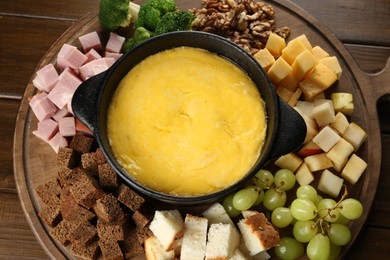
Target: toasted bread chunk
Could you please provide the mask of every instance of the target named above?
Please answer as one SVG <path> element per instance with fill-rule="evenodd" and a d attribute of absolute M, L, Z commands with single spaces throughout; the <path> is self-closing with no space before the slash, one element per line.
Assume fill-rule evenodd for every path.
<path fill-rule="evenodd" d="M 203 216 L 208 219 L 209 226 L 211 224 L 218 223 L 229 224 L 233 224 L 233 222 L 226 212 L 223 206 L 219 203 L 215 203 L 202 213 Z"/>
<path fill-rule="evenodd" d="M 175 254 L 173 250 L 167 251 L 166 252 L 163 246 L 155 236 L 151 236 L 145 240 L 144 244 L 146 259 L 149 260 L 172 260 L 175 258 Z"/>
<path fill-rule="evenodd" d="M 196 260 L 200 259 L 200 260 L 204 259 L 206 251 L 207 230 L 208 226 L 208 222 L 207 218 L 198 217 L 193 215 L 187 214 L 185 219 L 184 226 L 184 232 L 183 239 L 180 256 L 181 256 L 181 260 Z"/>
<path fill-rule="evenodd" d="M 206 260 L 229 259 L 233 254 L 235 250 L 238 246 L 240 241 L 240 236 L 238 232 L 235 227 L 231 224 L 214 223 L 210 225 L 206 250 Z"/>

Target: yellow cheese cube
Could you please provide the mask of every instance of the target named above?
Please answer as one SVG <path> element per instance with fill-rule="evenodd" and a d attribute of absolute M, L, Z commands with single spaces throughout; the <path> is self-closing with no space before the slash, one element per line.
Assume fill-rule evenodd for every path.
<path fill-rule="evenodd" d="M 297 88 L 296 90 L 291 97 L 288 103 L 290 106 L 294 107 L 297 103 L 302 93 L 301 89 Z"/>
<path fill-rule="evenodd" d="M 291 40 L 287 45 L 282 51 L 282 57 L 291 65 L 294 61 L 297 56 L 305 50 L 307 49 L 306 47 L 301 41 L 297 40 Z"/>
<path fill-rule="evenodd" d="M 332 56 L 330 57 L 325 57 L 319 60 L 319 63 L 321 63 L 329 67 L 336 75 L 338 79 L 340 78 L 342 73 L 342 69 L 337 58 L 338 57 Z"/>
<path fill-rule="evenodd" d="M 317 60 L 319 60 L 325 57 L 329 57 L 330 56 L 329 53 L 328 53 L 319 46 L 316 46 L 311 49 L 313 50 L 311 50 L 315 58 L 317 58 Z"/>
<path fill-rule="evenodd" d="M 292 65 L 292 68 L 296 78 L 299 81 L 315 66 L 318 62 L 310 50 L 305 50 L 297 56 Z"/>
<path fill-rule="evenodd" d="M 269 69 L 275 61 L 275 59 L 273 55 L 271 54 L 269 50 L 265 48 L 266 49 L 262 49 L 255 54 L 254 57 L 260 64 L 263 68 L 266 71 L 270 70 Z"/>
<path fill-rule="evenodd" d="M 285 48 L 286 44 L 285 39 L 274 33 L 271 33 L 268 38 L 265 48 L 269 50 L 270 53 L 276 58 L 278 58 L 281 54 L 282 50 Z"/>
<path fill-rule="evenodd" d="M 303 43 L 308 50 L 311 50 L 312 48 L 312 46 L 310 42 L 305 34 L 303 34 L 293 39 L 292 41 L 295 40 L 301 41 L 301 43 Z"/>
<path fill-rule="evenodd" d="M 299 86 L 307 98 L 311 98 L 315 96 L 328 88 L 336 82 L 337 78 L 336 74 L 329 68 L 325 65 L 320 63 L 318 63 L 307 77 L 306 79 L 301 82 Z"/>
<path fill-rule="evenodd" d="M 270 68 L 267 73 L 272 82 L 275 84 L 279 82 L 285 78 L 292 70 L 291 66 L 281 57 L 279 57 L 273 64 Z"/>
<path fill-rule="evenodd" d="M 276 92 L 279 97 L 287 103 L 288 103 L 290 99 L 294 93 L 293 91 L 292 93 L 292 91 L 288 89 L 283 87 L 284 86 L 279 86 L 278 88 L 277 86 Z"/>
<path fill-rule="evenodd" d="M 283 86 L 285 88 L 290 89 L 288 90 L 294 91 L 298 88 L 299 82 L 297 78 L 296 78 L 293 69 L 281 82 L 280 80 L 279 86 Z"/>

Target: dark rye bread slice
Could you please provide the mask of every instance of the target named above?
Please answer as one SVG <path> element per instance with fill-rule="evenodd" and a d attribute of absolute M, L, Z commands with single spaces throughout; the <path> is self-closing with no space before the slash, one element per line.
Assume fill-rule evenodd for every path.
<path fill-rule="evenodd" d="M 141 207 L 139 210 L 135 211 L 131 217 L 136 225 L 137 226 L 141 228 L 145 228 L 151 221 L 153 218 L 154 214 L 154 210 L 149 207 Z"/>
<path fill-rule="evenodd" d="M 61 220 L 60 207 L 60 199 L 57 197 L 52 197 L 46 204 L 38 214 L 43 221 L 47 224 L 52 227 L 56 226 Z"/>
<path fill-rule="evenodd" d="M 145 203 L 145 199 L 139 195 L 134 191 L 124 184 L 120 184 L 118 188 L 118 200 L 134 212 L 140 209 L 143 204 Z"/>
<path fill-rule="evenodd" d="M 140 242 L 139 234 L 138 236 L 135 226 L 130 226 L 126 232 L 125 240 L 119 242 L 120 244 L 126 259 L 130 259 L 137 256 L 144 254 L 143 242 L 144 241 Z"/>
<path fill-rule="evenodd" d="M 83 178 L 76 181 L 74 181 L 70 187 L 70 191 L 74 197 L 78 204 L 88 209 L 92 208 L 95 204 L 98 199 L 103 198 L 105 194 L 104 193 L 96 183 L 96 181 L 91 178 L 90 178 L 85 179 Z"/>
<path fill-rule="evenodd" d="M 111 223 L 115 222 L 118 218 L 123 216 L 125 214 L 124 213 L 116 197 L 112 194 L 107 194 L 101 198 L 96 201 L 96 203 L 93 208 L 95 212 L 98 217 L 98 219 L 107 223 Z"/>
<path fill-rule="evenodd" d="M 98 165 L 98 169 L 99 185 L 104 189 L 115 189 L 118 187 L 119 179 L 118 181 L 118 176 L 116 173 L 108 163 L 105 163 Z"/>
<path fill-rule="evenodd" d="M 58 152 L 56 162 L 58 167 L 65 167 L 71 169 L 72 169 L 78 166 L 80 161 L 80 154 L 73 149 L 72 148 L 64 147 L 60 147 Z"/>
<path fill-rule="evenodd" d="M 89 222 L 85 220 L 82 220 L 74 222 L 77 223 L 76 227 L 72 230 L 68 236 L 68 240 L 73 244 L 79 246 L 85 246 L 87 245 L 97 237 L 97 230 L 95 226 L 94 226 Z"/>
<path fill-rule="evenodd" d="M 75 199 L 70 191 L 69 186 L 64 186 L 62 190 L 61 189 L 60 202 L 60 209 L 62 217 L 65 220 L 71 221 L 83 219 L 89 221 L 95 218 L 96 216 L 93 212 L 79 205 Z"/>
<path fill-rule="evenodd" d="M 97 164 L 99 165 L 107 163 L 107 161 L 101 149 L 102 148 L 97 148 L 94 154 L 94 158 L 95 158 Z"/>
<path fill-rule="evenodd" d="M 120 260 L 125 259 L 121 249 L 117 241 L 115 240 L 104 240 L 100 239 L 98 243 L 99 243 L 100 249 L 105 260 Z"/>
<path fill-rule="evenodd" d="M 52 179 L 41 185 L 36 188 L 37 195 L 41 198 L 42 202 L 46 204 L 54 197 L 58 197 L 59 196 L 61 191 L 61 187 L 57 179 L 58 178 L 52 178 Z"/>
<path fill-rule="evenodd" d="M 72 244 L 69 250 L 73 255 L 82 259 L 92 260 L 97 258 L 100 252 L 98 242 L 98 240 L 95 240 L 85 246 L 79 246 Z"/>
<path fill-rule="evenodd" d="M 118 241 L 122 241 L 125 240 L 125 227 L 128 223 L 125 221 L 120 221 L 112 223 L 108 223 L 100 220 L 98 220 L 96 225 L 99 238 L 102 239 L 106 239 Z"/>
<path fill-rule="evenodd" d="M 76 134 L 72 139 L 69 145 L 69 148 L 73 149 L 78 152 L 82 154 L 85 153 L 89 153 L 91 150 L 94 139 L 81 134 Z"/>
<path fill-rule="evenodd" d="M 59 224 L 50 231 L 50 233 L 57 241 L 63 245 L 67 245 L 65 244 L 69 241 L 68 239 L 69 235 L 75 230 L 78 224 L 76 223 L 78 222 L 72 221 L 62 220 Z"/>
<path fill-rule="evenodd" d="M 98 174 L 98 164 L 95 157 L 95 153 L 91 152 L 92 153 L 85 153 L 81 155 L 81 164 L 82 168 L 86 170 L 89 174 L 93 176 L 97 176 Z"/>

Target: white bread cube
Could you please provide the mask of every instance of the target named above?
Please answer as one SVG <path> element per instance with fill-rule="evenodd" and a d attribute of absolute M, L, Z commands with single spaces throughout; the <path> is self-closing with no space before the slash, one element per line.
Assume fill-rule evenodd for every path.
<path fill-rule="evenodd" d="M 338 57 L 332 56 L 330 57 L 325 57 L 318 60 L 318 62 L 323 64 L 330 68 L 336 75 L 338 80 L 339 79 L 340 79 L 342 73 L 342 69 L 337 58 Z"/>
<path fill-rule="evenodd" d="M 240 236 L 236 228 L 231 224 L 214 223 L 210 225 L 207 237 L 206 254 L 205 260 L 220 259 L 228 259 L 231 257 L 238 246 L 240 241 Z"/>
<path fill-rule="evenodd" d="M 280 168 L 286 168 L 292 171 L 294 173 L 303 162 L 303 160 L 298 156 L 294 153 L 290 153 L 279 157 L 274 163 L 274 164 Z"/>
<path fill-rule="evenodd" d="M 304 161 L 308 167 L 311 172 L 314 172 L 326 169 L 333 167 L 333 163 L 332 162 L 326 155 L 326 153 L 322 153 L 318 154 L 305 157 L 304 160 Z"/>
<path fill-rule="evenodd" d="M 332 161 L 334 169 L 339 173 L 347 162 L 349 157 L 353 152 L 354 151 L 354 147 L 344 139 L 342 138 L 327 152 L 326 156 Z"/>
<path fill-rule="evenodd" d="M 184 226 L 184 232 L 183 239 L 180 256 L 180 260 L 203 260 L 205 256 L 206 250 L 207 232 L 208 224 L 208 220 L 205 218 L 195 216 L 187 214 L 185 219 Z"/>
<path fill-rule="evenodd" d="M 270 70 L 269 69 L 275 61 L 275 59 L 274 57 L 267 48 L 263 48 L 265 49 L 262 49 L 255 54 L 254 57 L 259 63 L 263 68 L 266 71 Z"/>
<path fill-rule="evenodd" d="M 331 127 L 327 126 L 325 126 L 313 139 L 312 141 L 320 147 L 324 152 L 328 152 L 341 138 L 336 131 L 334 131 Z"/>
<path fill-rule="evenodd" d="M 248 257 L 247 258 L 243 252 L 240 252 L 242 251 L 238 248 L 236 248 L 236 249 L 233 253 L 233 255 L 228 259 L 231 260 L 249 260 Z"/>
<path fill-rule="evenodd" d="M 364 142 L 366 140 L 367 136 L 367 134 L 360 126 L 353 122 L 351 122 L 346 130 L 342 136 L 343 138 L 354 146 L 354 151 L 356 152 Z"/>
<path fill-rule="evenodd" d="M 165 250 L 155 235 L 147 238 L 144 242 L 144 246 L 145 254 L 147 260 L 171 260 L 175 259 L 175 254 L 173 250 L 167 251 L 165 251 Z"/>
<path fill-rule="evenodd" d="M 334 123 L 333 121 L 330 125 L 333 129 L 335 129 L 339 134 L 343 135 L 347 128 L 348 128 L 349 124 L 349 122 L 347 118 L 343 113 L 339 112 L 338 112 L 335 117 Z"/>
<path fill-rule="evenodd" d="M 269 69 L 267 73 L 268 76 L 274 84 L 276 84 L 283 80 L 292 70 L 291 66 L 281 57 L 279 57 L 272 65 Z"/>
<path fill-rule="evenodd" d="M 320 104 L 315 106 L 313 109 L 313 116 L 319 127 L 322 127 L 334 122 L 335 118 L 335 112 L 333 106 L 330 102 L 324 102 Z"/>
<path fill-rule="evenodd" d="M 271 54 L 276 58 L 278 58 L 281 54 L 286 45 L 285 39 L 278 35 L 274 33 L 271 33 L 268 38 L 265 48 L 268 49 Z"/>
<path fill-rule="evenodd" d="M 169 251 L 173 250 L 176 240 L 182 237 L 184 229 L 184 225 L 182 217 L 178 210 L 165 210 L 163 211 L 156 211 L 153 219 L 150 224 L 149 228 L 161 243 L 165 251 Z"/>
<path fill-rule="evenodd" d="M 329 57 L 330 56 L 329 53 L 324 50 L 323 49 L 322 47 L 318 46 L 314 46 L 311 51 L 312 51 L 313 55 L 318 59 L 316 60 L 319 60 L 325 57 Z"/>
<path fill-rule="evenodd" d="M 214 203 L 214 204 L 204 211 L 203 210 L 202 216 L 208 219 L 208 223 L 211 224 L 218 223 L 229 224 L 233 224 L 233 222 L 225 210 L 223 206 L 219 203 Z"/>
<path fill-rule="evenodd" d="M 267 219 L 263 213 L 255 212 L 256 213 L 242 219 L 238 222 L 238 226 L 243 238 L 245 245 L 249 252 L 251 256 L 257 255 L 259 253 L 277 245 L 280 243 L 280 239 L 279 234 L 272 225 Z"/>
<path fill-rule="evenodd" d="M 314 176 L 310 170 L 306 163 L 303 163 L 298 169 L 295 174 L 296 179 L 300 186 L 301 185 L 307 185 L 314 181 Z"/>
<path fill-rule="evenodd" d="M 334 198 L 336 198 L 339 194 L 342 188 L 344 182 L 343 178 L 341 178 L 337 176 L 328 170 L 324 170 L 321 175 L 318 185 L 318 190 L 329 195 Z"/>
<path fill-rule="evenodd" d="M 362 159 L 355 154 L 353 154 L 345 166 L 341 173 L 341 177 L 342 177 L 347 181 L 352 184 L 355 184 L 360 178 L 365 170 L 367 166 L 367 163 Z"/>

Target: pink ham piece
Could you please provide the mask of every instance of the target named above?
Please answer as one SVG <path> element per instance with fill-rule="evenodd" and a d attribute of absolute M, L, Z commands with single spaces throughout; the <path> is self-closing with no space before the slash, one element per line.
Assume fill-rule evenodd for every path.
<path fill-rule="evenodd" d="M 108 69 L 115 61 L 113 58 L 103 58 L 95 60 L 94 60 L 80 67 L 79 70 L 80 77 L 84 80 L 86 80 L 91 77 L 96 75 Z"/>
<path fill-rule="evenodd" d="M 77 133 L 81 133 L 86 135 L 93 136 L 93 132 L 84 124 L 76 118 L 75 121 L 76 131 Z"/>
<path fill-rule="evenodd" d="M 66 138 L 62 136 L 61 136 L 59 132 L 57 132 L 57 134 L 48 142 L 49 144 L 57 154 L 60 147 L 66 147 L 68 146 L 68 142 Z"/>
<path fill-rule="evenodd" d="M 75 121 L 74 117 L 63 117 L 65 118 L 61 118 L 58 122 L 59 128 L 59 132 L 61 136 L 66 137 L 70 137 L 75 135 L 76 133 Z"/>
<path fill-rule="evenodd" d="M 63 108 L 59 110 L 54 114 L 52 118 L 56 121 L 58 122 L 60 118 L 61 119 L 62 118 L 70 115 L 70 113 L 65 106 L 64 108 Z"/>
<path fill-rule="evenodd" d="M 98 34 L 96 31 L 80 36 L 79 39 L 79 40 L 85 53 L 92 49 L 94 49 L 97 51 L 101 50 L 102 49 L 102 45 Z"/>
<path fill-rule="evenodd" d="M 33 80 L 33 84 L 37 89 L 42 90 L 49 93 L 58 81 L 59 77 L 58 73 L 53 65 L 53 64 L 50 63 L 40 69 L 36 72 L 36 76 Z"/>
<path fill-rule="evenodd" d="M 95 49 L 91 49 L 85 54 L 87 57 L 87 61 L 84 63 L 86 64 L 94 60 L 102 58 L 102 57 Z"/>
<path fill-rule="evenodd" d="M 43 92 L 33 96 L 30 101 L 29 104 L 33 112 L 39 121 L 43 121 L 43 120 L 51 118 L 57 111 L 57 107 L 48 99 L 48 97 L 47 93 Z"/>
<path fill-rule="evenodd" d="M 124 54 L 120 53 L 106 52 L 105 53 L 105 57 L 106 57 L 112 58 L 116 61 Z"/>
<path fill-rule="evenodd" d="M 109 39 L 106 45 L 106 51 L 116 53 L 120 53 L 125 40 L 125 37 L 123 37 L 115 33 L 111 32 L 110 35 Z"/>
<path fill-rule="evenodd" d="M 79 68 L 82 64 L 86 62 L 88 58 L 74 46 L 68 44 L 64 44 L 59 52 L 57 56 L 57 66 L 60 70 L 64 70 L 67 66 L 68 67 L 75 69 Z"/>
<path fill-rule="evenodd" d="M 36 131 L 33 131 L 33 134 L 42 140 L 46 142 L 49 142 L 54 135 L 57 134 L 58 130 L 59 130 L 59 126 L 57 122 L 51 119 L 45 119 L 45 120 L 38 122 L 38 126 Z"/>

